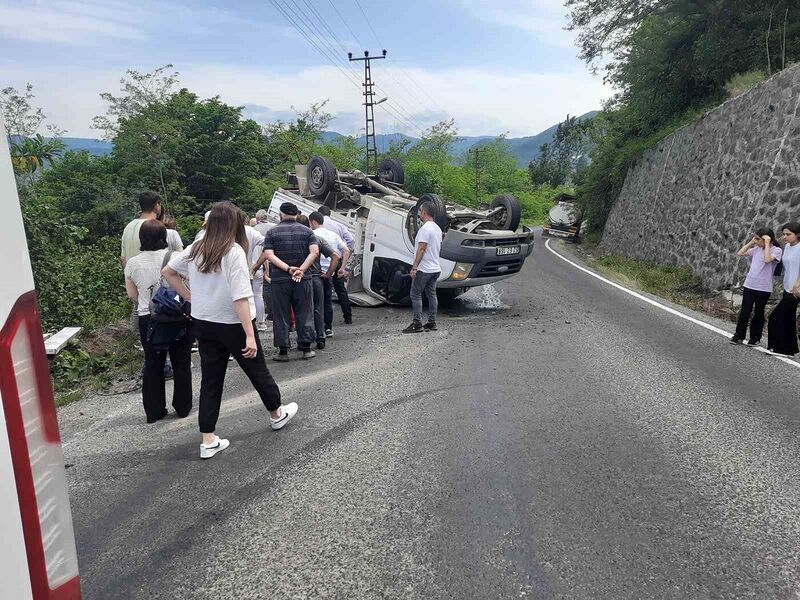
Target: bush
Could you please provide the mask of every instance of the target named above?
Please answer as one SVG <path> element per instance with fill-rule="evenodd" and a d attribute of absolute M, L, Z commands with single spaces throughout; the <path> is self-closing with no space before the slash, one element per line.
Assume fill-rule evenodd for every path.
<path fill-rule="evenodd" d="M 760 70 L 751 71 L 734 75 L 724 86 L 729 98 L 734 98 L 747 92 L 760 83 L 767 79 L 766 74 Z"/>

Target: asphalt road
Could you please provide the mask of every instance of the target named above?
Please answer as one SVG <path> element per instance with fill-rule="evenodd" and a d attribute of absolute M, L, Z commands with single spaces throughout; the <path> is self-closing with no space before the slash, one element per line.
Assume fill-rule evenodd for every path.
<path fill-rule="evenodd" d="M 440 317 L 440 332 L 400 336 L 410 314 L 401 308 L 356 309 L 354 326 L 337 326 L 329 349 L 313 360 L 270 365 L 286 397 L 301 405 L 296 421 L 278 434 L 269 430 L 267 412 L 232 363 L 218 433 L 231 439 L 231 448 L 209 461 L 199 461 L 195 415 L 146 426 L 137 395 L 91 399 L 70 405 L 60 411 L 85 599 L 137 598 L 759 598 L 800 598 L 800 370 L 751 349 L 731 346 L 722 337 L 624 294 L 558 260 L 539 242 L 521 274 L 496 286 L 502 306 L 474 291 Z"/>

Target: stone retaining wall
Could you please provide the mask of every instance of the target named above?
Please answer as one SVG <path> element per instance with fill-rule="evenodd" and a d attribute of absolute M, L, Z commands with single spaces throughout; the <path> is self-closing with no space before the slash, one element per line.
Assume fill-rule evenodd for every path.
<path fill-rule="evenodd" d="M 767 225 L 777 230 L 787 220 L 800 220 L 800 64 L 779 73 L 742 96 L 730 100 L 693 123 L 680 129 L 643 155 L 629 171 L 622 190 L 608 220 L 602 240 L 602 247 L 606 252 L 670 265 L 690 267 L 710 289 L 721 289 L 742 285 L 746 271 L 746 260 L 737 258 L 734 253 L 756 228 Z"/>

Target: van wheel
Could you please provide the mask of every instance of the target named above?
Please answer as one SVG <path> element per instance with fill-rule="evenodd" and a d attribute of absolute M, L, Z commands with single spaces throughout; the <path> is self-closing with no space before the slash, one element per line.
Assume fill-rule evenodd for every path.
<path fill-rule="evenodd" d="M 493 223 L 501 229 L 515 231 L 519 226 L 521 219 L 521 206 L 518 200 L 514 196 L 508 195 L 501 195 L 494 198 L 490 206 L 493 209 L 500 207 L 504 208 L 491 218 Z"/>
<path fill-rule="evenodd" d="M 316 156 L 311 158 L 307 166 L 307 180 L 310 191 L 316 197 L 324 198 L 334 189 L 337 179 L 337 170 L 332 162 L 322 157 Z"/>
<path fill-rule="evenodd" d="M 453 305 L 457 297 L 464 293 L 465 288 L 437 288 L 437 299 L 440 306 L 445 307 L 449 307 Z"/>
<path fill-rule="evenodd" d="M 400 185 L 404 185 L 404 168 L 401 162 L 395 159 L 385 158 L 378 163 L 377 170 L 377 176 L 384 181 L 391 182 Z"/>
<path fill-rule="evenodd" d="M 426 193 L 419 198 L 415 207 L 410 210 L 407 225 L 407 230 L 412 243 L 415 241 L 416 235 L 423 224 L 420 213 L 420 208 L 425 202 L 429 202 L 435 206 L 435 212 L 434 221 L 443 231 L 447 228 L 448 220 L 446 206 L 443 200 L 437 194 Z"/>

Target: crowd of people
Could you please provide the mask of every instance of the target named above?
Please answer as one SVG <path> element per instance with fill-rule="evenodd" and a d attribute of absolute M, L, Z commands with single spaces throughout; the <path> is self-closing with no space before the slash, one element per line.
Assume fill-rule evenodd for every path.
<path fill-rule="evenodd" d="M 767 227 L 756 230 L 752 238 L 738 250 L 737 256 L 749 258 L 750 266 L 744 284 L 741 308 L 736 329 L 729 343 L 742 345 L 747 337 L 747 346 L 760 346 L 764 327 L 766 306 L 773 292 L 774 286 L 773 279 L 780 276 L 783 290 L 781 298 L 769 317 L 767 328 L 767 348 L 769 352 L 779 355 L 792 356 L 798 353 L 797 319 L 797 308 L 800 301 L 800 222 L 788 222 L 781 227 L 781 236 L 784 246 L 780 246 L 773 231 Z"/>
<path fill-rule="evenodd" d="M 178 417 L 187 417 L 192 407 L 191 351 L 195 342 L 200 356 L 201 380 L 199 399 L 200 457 L 207 460 L 229 446 L 229 441 L 215 434 L 228 362 L 235 359 L 268 409 L 273 430 L 282 429 L 299 411 L 296 402 L 282 403 L 280 390 L 268 368 L 258 332 L 266 332 L 271 320 L 275 362 L 290 361 L 291 332 L 296 331 L 297 348 L 304 360 L 313 359 L 333 335 L 333 294 L 336 294 L 345 324 L 353 324 L 353 314 L 346 286 L 348 263 L 356 242 L 346 227 L 330 218 L 330 210 L 323 206 L 306 217 L 291 201 L 280 205 L 280 222 L 271 223 L 265 210 L 259 210 L 251 221 L 233 201 L 217 202 L 205 215 L 203 226 L 186 249 L 175 228 L 175 221 L 165 214 L 159 194 L 150 191 L 140 194 L 141 214 L 127 225 L 122 235 L 121 254 L 127 294 L 135 305 L 134 318 L 144 353 L 142 400 L 147 423 L 153 423 L 167 416 L 165 379 L 170 362 L 174 380 L 172 405 Z M 410 274 L 413 320 L 403 333 L 436 330 L 437 307 L 435 285 L 441 271 L 438 258 L 443 233 L 434 220 L 434 207 L 424 204 L 420 213 L 424 223 L 417 236 L 417 250 Z M 423 295 L 428 299 L 428 321 L 422 325 Z"/>

